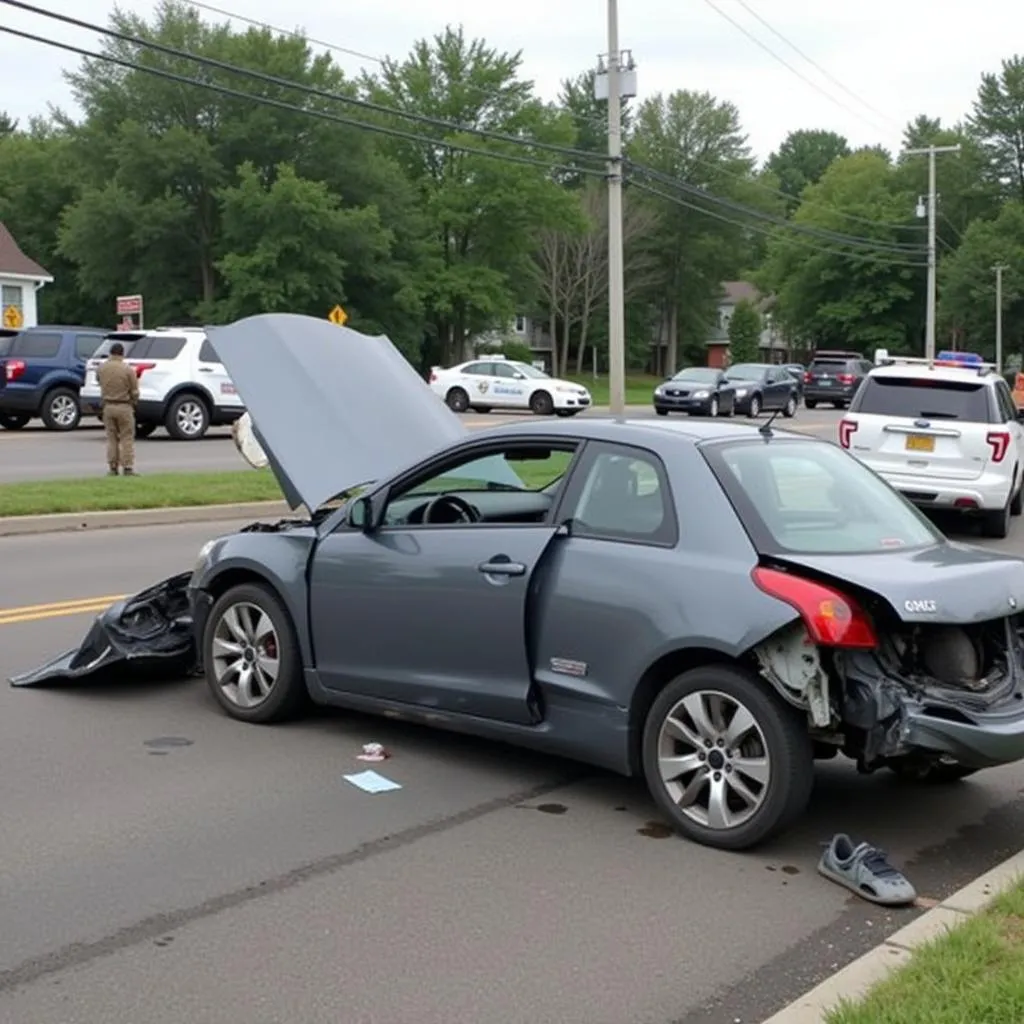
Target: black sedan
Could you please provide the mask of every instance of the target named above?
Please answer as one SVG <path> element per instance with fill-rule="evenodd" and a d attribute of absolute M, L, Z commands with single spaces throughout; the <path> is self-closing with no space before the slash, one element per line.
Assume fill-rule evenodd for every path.
<path fill-rule="evenodd" d="M 735 388 L 735 411 L 756 419 L 762 410 L 769 411 L 781 410 L 786 419 L 794 416 L 799 405 L 797 383 L 786 369 L 777 365 L 754 363 L 738 363 L 725 370 L 725 378 Z"/>
<path fill-rule="evenodd" d="M 735 389 L 721 370 L 709 367 L 691 367 L 680 371 L 655 388 L 653 395 L 653 405 L 657 414 L 663 416 L 673 411 L 715 417 L 720 415 L 732 416 L 735 410 Z"/>

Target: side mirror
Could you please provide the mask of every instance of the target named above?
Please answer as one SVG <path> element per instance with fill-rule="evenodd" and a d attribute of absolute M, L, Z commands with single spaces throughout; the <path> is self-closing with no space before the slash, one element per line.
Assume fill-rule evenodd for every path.
<path fill-rule="evenodd" d="M 349 514 L 349 524 L 365 533 L 371 533 L 375 528 L 375 509 L 370 496 L 364 496 L 357 499 L 353 504 Z"/>
<path fill-rule="evenodd" d="M 513 375 L 513 379 L 520 380 L 526 380 L 525 374 L 517 371 Z"/>

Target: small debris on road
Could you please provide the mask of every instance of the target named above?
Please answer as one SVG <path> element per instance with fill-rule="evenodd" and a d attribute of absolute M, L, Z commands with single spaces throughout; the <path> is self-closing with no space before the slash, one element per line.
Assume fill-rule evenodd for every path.
<path fill-rule="evenodd" d="M 400 784 L 389 779 L 372 770 L 368 770 L 360 773 L 343 775 L 344 780 L 368 793 L 374 794 L 398 790 L 402 788 Z"/>

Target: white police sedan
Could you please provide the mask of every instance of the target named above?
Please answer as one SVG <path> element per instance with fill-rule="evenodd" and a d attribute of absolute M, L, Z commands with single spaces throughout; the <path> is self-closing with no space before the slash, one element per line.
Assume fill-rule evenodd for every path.
<path fill-rule="evenodd" d="M 489 356 L 447 368 L 433 367 L 429 381 L 431 389 L 455 412 L 475 411 L 488 412 L 494 409 L 522 409 L 540 415 L 572 416 L 591 406 L 592 399 L 586 388 L 570 381 L 553 378 L 531 365 L 495 356 Z"/>

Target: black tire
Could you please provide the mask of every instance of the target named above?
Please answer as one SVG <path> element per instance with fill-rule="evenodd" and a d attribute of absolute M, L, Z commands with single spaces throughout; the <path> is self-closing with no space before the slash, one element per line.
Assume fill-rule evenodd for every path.
<path fill-rule="evenodd" d="M 1011 500 L 1010 507 L 1010 514 L 1015 517 L 1020 516 L 1024 510 L 1024 480 L 1019 485 Z"/>
<path fill-rule="evenodd" d="M 797 400 L 795 396 L 791 395 L 788 399 L 786 405 L 783 410 L 782 415 L 786 418 L 792 418 L 795 416 L 797 409 Z"/>
<path fill-rule="evenodd" d="M 643 770 L 651 795 L 679 834 L 702 845 L 725 850 L 741 850 L 751 848 L 784 829 L 802 815 L 809 801 L 813 785 L 813 747 L 803 718 L 748 672 L 735 666 L 711 665 L 687 671 L 668 683 L 654 701 L 644 724 L 641 749 Z M 659 745 L 662 726 L 673 709 L 685 698 L 703 692 L 719 694 L 741 706 L 752 716 L 764 740 L 750 756 L 762 756 L 757 750 L 764 749 L 771 767 L 769 778 L 758 795 L 762 797 L 760 804 L 749 818 L 738 825 L 719 828 L 696 821 L 684 813 L 673 798 L 659 768 Z"/>
<path fill-rule="evenodd" d="M 530 411 L 535 415 L 545 416 L 550 415 L 554 412 L 554 404 L 551 395 L 546 391 L 541 390 L 534 393 L 530 398 L 529 405 Z"/>
<path fill-rule="evenodd" d="M 669 410 L 661 408 L 655 408 L 656 414 L 660 416 L 667 416 L 669 411 Z"/>
<path fill-rule="evenodd" d="M 983 512 L 981 518 L 981 530 L 984 537 L 995 539 L 1003 539 L 1007 537 L 1010 531 L 1011 511 L 1011 502 L 1009 498 L 1002 509 Z"/>
<path fill-rule="evenodd" d="M 149 422 L 143 423 L 138 423 L 137 421 L 135 431 L 136 438 L 142 439 L 147 438 L 153 434 L 157 428 L 157 424 Z"/>
<path fill-rule="evenodd" d="M 578 414 L 582 410 L 576 409 L 561 409 L 556 411 L 556 416 L 563 418 L 570 418 Z"/>
<path fill-rule="evenodd" d="M 219 597 L 211 609 L 204 631 L 202 646 L 202 658 L 206 682 L 213 698 L 229 717 L 252 724 L 271 724 L 292 718 L 309 703 L 309 694 L 305 683 L 297 639 L 290 615 L 270 588 L 259 583 L 244 583 L 231 588 Z M 253 707 L 243 707 L 228 697 L 217 678 L 213 648 L 217 630 L 226 613 L 240 605 L 251 605 L 269 616 L 278 641 L 279 672 L 277 678 L 264 699 Z"/>
<path fill-rule="evenodd" d="M 816 408 L 818 404 L 816 400 L 804 399 L 804 405 L 808 410 L 812 410 Z"/>
<path fill-rule="evenodd" d="M 466 412 L 469 408 L 469 398 L 467 393 L 462 387 L 453 387 L 447 393 L 445 397 L 445 401 L 447 405 L 453 412 L 460 413 Z"/>
<path fill-rule="evenodd" d="M 46 428 L 53 431 L 65 432 L 77 428 L 81 418 L 78 394 L 74 390 L 64 387 L 55 387 L 44 395 L 40 410 L 40 416 Z"/>
<path fill-rule="evenodd" d="M 31 416 L 27 414 L 13 413 L 0 413 L 0 426 L 4 429 L 13 431 L 22 429 L 30 422 Z"/>
<path fill-rule="evenodd" d="M 720 410 L 717 396 L 712 399 L 709 406 L 708 415 L 713 418 L 718 418 Z"/>
<path fill-rule="evenodd" d="M 980 769 L 970 768 L 960 764 L 936 761 L 929 761 L 910 757 L 893 760 L 886 766 L 903 781 L 928 785 L 949 785 L 965 779 L 977 773 Z"/>
<path fill-rule="evenodd" d="M 757 418 L 761 410 L 761 400 L 759 395 L 756 394 L 751 397 L 748 408 L 748 412 L 747 414 L 749 418 Z"/>
<path fill-rule="evenodd" d="M 188 392 L 173 397 L 167 409 L 164 426 L 170 436 L 176 440 L 187 441 L 199 440 L 205 435 L 210 425 L 210 411 L 206 401 L 196 394 Z"/>
<path fill-rule="evenodd" d="M 489 414 L 492 410 L 492 408 L 488 406 L 474 406 L 473 411 L 479 414 Z"/>

